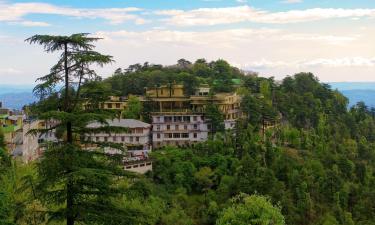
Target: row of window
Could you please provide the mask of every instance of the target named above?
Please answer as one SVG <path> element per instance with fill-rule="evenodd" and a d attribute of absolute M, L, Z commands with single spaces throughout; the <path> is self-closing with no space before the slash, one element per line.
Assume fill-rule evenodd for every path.
<path fill-rule="evenodd" d="M 164 138 L 180 138 L 184 139 L 189 138 L 189 133 L 165 133 L 164 136 Z M 197 133 L 193 133 L 193 138 L 197 138 L 198 137 Z M 156 135 L 158 140 L 159 139 L 161 138 L 161 134 L 157 133 L 159 134 Z"/>
<path fill-rule="evenodd" d="M 141 167 L 149 166 L 153 163 L 149 162 L 148 162 L 146 163 L 138 164 L 126 166 L 125 169 L 129 169 Z"/>
<path fill-rule="evenodd" d="M 174 130 L 188 130 L 188 125 L 166 125 L 166 130 L 171 130 L 171 128 L 174 128 Z M 193 124 L 193 127 L 191 127 L 195 130 L 199 129 L 198 128 L 198 124 Z M 161 126 L 159 125 L 157 125 L 156 128 L 157 131 L 160 131 L 161 130 Z"/>
<path fill-rule="evenodd" d="M 191 118 L 191 116 L 164 116 L 164 122 L 190 122 L 191 120 L 193 121 L 199 121 L 197 120 L 201 118 L 201 116 L 192 116 L 192 119 Z M 157 122 L 161 122 L 161 117 L 157 116 L 159 117 L 155 117 L 155 121 Z"/>
<path fill-rule="evenodd" d="M 90 141 L 95 140 L 97 142 L 102 141 L 106 142 L 111 141 L 116 142 L 121 140 L 121 142 L 125 142 L 126 141 L 125 137 L 118 137 L 114 136 L 112 137 L 102 137 L 104 138 L 99 137 L 95 137 L 95 139 L 94 139 L 91 137 L 87 137 L 87 140 Z M 130 137 L 128 138 L 129 142 L 139 142 L 140 140 L 140 138 L 138 137 Z"/>

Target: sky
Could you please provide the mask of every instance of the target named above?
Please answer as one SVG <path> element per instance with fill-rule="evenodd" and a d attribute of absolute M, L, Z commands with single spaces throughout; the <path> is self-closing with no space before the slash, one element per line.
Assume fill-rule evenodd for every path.
<path fill-rule="evenodd" d="M 262 76 L 268 77 L 272 76 L 278 79 L 300 72 L 313 72 L 322 82 L 363 81 L 375 81 L 375 0 L 105 0 L 41 0 L 37 1 L 29 0 L 0 0 L 0 84 L 33 84 L 36 78 L 45 75 L 56 60 L 58 55 L 43 52 L 43 47 L 24 43 L 25 39 L 35 34 L 68 35 L 75 33 L 86 33 L 103 38 L 97 44 L 97 50 L 104 54 L 112 55 L 116 62 L 98 70 L 100 75 L 108 78 L 117 67 L 125 68 L 131 64 L 148 62 L 156 64 L 171 65 L 176 63 L 178 59 L 183 58 L 193 62 L 201 57 L 210 60 L 224 59 L 241 69 L 258 72 Z"/>

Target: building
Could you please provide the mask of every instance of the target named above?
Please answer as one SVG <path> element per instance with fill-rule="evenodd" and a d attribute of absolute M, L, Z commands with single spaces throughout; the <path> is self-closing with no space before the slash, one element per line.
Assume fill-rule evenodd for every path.
<path fill-rule="evenodd" d="M 36 160 L 38 158 L 42 155 L 43 149 L 40 145 L 40 135 L 36 134 L 29 134 L 29 131 L 32 130 L 44 128 L 42 122 L 38 120 L 25 120 L 23 126 L 22 132 L 23 134 L 23 138 L 22 145 L 20 146 L 22 149 L 22 161 L 26 163 Z"/>
<path fill-rule="evenodd" d="M 129 100 L 125 97 L 119 96 L 110 96 L 110 99 L 108 101 L 101 103 L 101 106 L 99 106 L 103 109 L 113 109 L 122 110 L 126 109 L 127 105 L 127 100 Z"/>
<path fill-rule="evenodd" d="M 208 127 L 202 112 L 196 112 L 192 109 L 191 104 L 190 96 L 185 94 L 183 85 L 178 85 L 165 85 L 158 87 L 146 89 L 146 96 L 151 102 L 153 110 L 151 114 L 152 118 L 152 135 L 153 147 L 157 148 L 168 145 L 184 146 L 208 140 Z"/>
<path fill-rule="evenodd" d="M 236 120 L 242 116 L 242 111 L 241 113 L 240 107 L 241 97 L 235 93 L 218 93 L 214 95 L 209 95 L 206 87 L 198 89 L 194 96 L 190 96 L 190 103 L 193 111 L 195 112 L 204 113 L 207 105 L 212 104 L 217 105 L 224 117 L 224 121 L 225 129 L 233 129 L 235 125 Z"/>
<path fill-rule="evenodd" d="M 4 135 L 5 142 L 9 151 L 11 152 L 15 149 L 18 144 L 22 143 L 22 133 L 23 119 L 24 117 L 21 112 L 18 112 L 14 111 L 4 108 L 0 108 L 0 128 L 2 131 Z"/>
<path fill-rule="evenodd" d="M 200 114 L 186 113 L 175 113 L 161 112 L 159 113 L 153 113 L 152 118 L 152 137 L 154 149 L 160 147 L 167 145 L 184 146 L 208 140 L 208 124 L 205 122 L 204 115 Z"/>
<path fill-rule="evenodd" d="M 130 119 L 116 119 L 112 120 L 107 120 L 108 126 L 125 128 L 128 130 L 123 132 L 109 133 L 102 132 L 102 133 L 89 134 L 85 135 L 86 140 L 94 142 L 108 142 L 113 143 L 120 144 L 127 150 L 127 154 L 124 158 L 124 169 L 135 172 L 144 173 L 152 169 L 152 163 L 149 159 L 149 154 L 152 150 L 151 139 L 151 125 L 138 120 Z M 96 128 L 101 127 L 106 125 L 96 122 L 87 125 L 88 128 Z M 118 153 L 118 150 L 111 148 L 106 148 L 107 152 L 114 154 Z M 95 147 L 95 145 L 86 145 L 85 147 L 89 149 Z"/>
<path fill-rule="evenodd" d="M 236 120 L 242 116 L 240 108 L 241 97 L 235 93 L 221 93 L 211 94 L 209 85 L 202 85 L 197 89 L 193 95 L 188 95 L 185 91 L 183 85 L 177 84 L 169 84 L 156 87 L 146 88 L 145 97 L 140 97 L 141 102 L 146 103 L 152 109 L 151 113 L 152 123 L 152 139 L 153 147 L 156 148 L 168 145 L 184 146 L 207 140 L 210 127 L 209 121 L 205 118 L 205 110 L 207 105 L 212 104 L 216 105 L 222 113 L 224 117 L 224 124 L 226 129 L 233 129 L 235 125 Z M 115 109 L 122 110 L 127 108 L 127 98 L 121 97 L 112 97 L 109 101 L 102 103 L 101 107 L 105 109 Z"/>

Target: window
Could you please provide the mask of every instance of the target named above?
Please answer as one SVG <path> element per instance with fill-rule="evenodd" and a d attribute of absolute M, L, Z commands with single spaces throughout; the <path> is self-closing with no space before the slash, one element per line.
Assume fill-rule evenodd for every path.
<path fill-rule="evenodd" d="M 188 126 L 186 125 L 184 125 L 184 130 L 187 130 L 188 128 Z"/>
<path fill-rule="evenodd" d="M 168 138 L 172 138 L 172 134 L 171 133 L 167 133 L 163 135 L 165 136 L 163 137 Z"/>
<path fill-rule="evenodd" d="M 166 116 L 164 119 L 165 122 L 172 122 L 172 117 L 170 116 Z"/>
<path fill-rule="evenodd" d="M 179 125 L 175 125 L 175 130 L 179 130 Z"/>
<path fill-rule="evenodd" d="M 117 137 L 113 137 L 113 141 L 116 142 L 117 141 Z"/>
<path fill-rule="evenodd" d="M 135 138 L 131 137 L 130 138 L 130 142 L 133 142 L 133 139 Z"/>
<path fill-rule="evenodd" d="M 136 137 L 136 142 L 139 142 L 139 137 Z"/>
<path fill-rule="evenodd" d="M 197 138 L 197 133 L 194 133 L 193 136 L 195 138 Z"/>
<path fill-rule="evenodd" d="M 194 129 L 198 129 L 198 125 L 196 124 L 194 124 Z"/>
<path fill-rule="evenodd" d="M 170 125 L 167 125 L 167 130 L 170 130 Z"/>
<path fill-rule="evenodd" d="M 193 116 L 193 121 L 197 121 L 197 116 Z"/>
<path fill-rule="evenodd" d="M 159 122 L 160 121 L 160 117 L 156 117 L 156 121 Z"/>
<path fill-rule="evenodd" d="M 180 138 L 180 133 L 173 133 L 173 138 Z"/>
<path fill-rule="evenodd" d="M 108 137 L 104 137 L 104 141 L 107 142 L 108 142 Z"/>
<path fill-rule="evenodd" d="M 110 110 L 112 107 L 112 103 L 108 103 L 107 106 Z"/>
<path fill-rule="evenodd" d="M 121 137 L 121 141 L 124 142 L 125 142 L 125 137 Z"/>
<path fill-rule="evenodd" d="M 157 139 L 160 139 L 161 135 L 160 137 L 160 134 L 157 134 Z"/>
<path fill-rule="evenodd" d="M 120 107 L 120 103 L 116 103 L 116 108 L 119 109 Z"/>
<path fill-rule="evenodd" d="M 160 131 L 160 125 L 157 125 L 156 128 L 156 130 Z"/>
<path fill-rule="evenodd" d="M 190 122 L 190 117 L 188 116 L 184 116 L 183 119 L 185 122 Z"/>
<path fill-rule="evenodd" d="M 181 136 L 182 134 L 182 138 L 189 138 L 189 134 L 187 133 L 182 133 Z"/>
<path fill-rule="evenodd" d="M 96 142 L 99 142 L 99 137 L 96 137 Z"/>

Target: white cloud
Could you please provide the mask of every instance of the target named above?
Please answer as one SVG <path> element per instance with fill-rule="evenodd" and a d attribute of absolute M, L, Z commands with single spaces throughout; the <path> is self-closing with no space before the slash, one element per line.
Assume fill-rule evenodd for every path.
<path fill-rule="evenodd" d="M 21 72 L 22 71 L 12 68 L 0 68 L 0 75 L 7 75 L 20 74 Z"/>
<path fill-rule="evenodd" d="M 367 57 L 345 57 L 343 58 L 320 58 L 307 60 L 293 61 L 272 61 L 265 59 L 250 62 L 238 65 L 243 68 L 250 69 L 259 69 L 287 67 L 301 68 L 318 67 L 375 67 L 375 57 L 365 58 Z"/>
<path fill-rule="evenodd" d="M 50 24 L 45 22 L 30 21 L 22 20 L 23 21 L 11 22 L 9 23 L 11 24 L 20 25 L 28 27 L 46 27 L 50 26 Z"/>
<path fill-rule="evenodd" d="M 84 18 L 93 19 L 100 18 L 108 21 L 113 24 L 118 24 L 127 21 L 132 21 L 138 24 L 142 24 L 146 22 L 144 19 L 133 13 L 141 11 L 141 9 L 133 7 L 123 8 L 90 9 L 85 9 L 66 7 L 61 7 L 50 4 L 44 3 L 13 3 L 15 4 L 1 3 L 0 1 L 0 21 L 15 22 L 19 24 L 27 26 L 34 25 L 46 25 L 46 23 L 40 22 L 28 21 L 24 21 L 24 17 L 31 14 L 49 14 L 67 16 L 77 18 Z"/>
<path fill-rule="evenodd" d="M 285 0 L 280 2 L 283 2 L 281 3 L 290 4 L 301 3 L 304 1 L 302 0 Z"/>
<path fill-rule="evenodd" d="M 179 26 L 190 26 L 228 24 L 243 22 L 267 23 L 270 24 L 280 24 L 293 23 L 306 22 L 337 18 L 352 18 L 375 17 L 375 9 L 352 9 L 330 8 L 315 8 L 303 10 L 293 10 L 282 12 L 270 12 L 253 8 L 246 5 L 245 6 L 218 8 L 200 8 L 187 11 L 179 10 L 163 10 L 155 12 L 158 15 L 163 15 L 168 17 L 164 20 L 169 24 Z"/>
<path fill-rule="evenodd" d="M 317 34 L 295 33 L 277 29 L 272 29 L 263 28 L 259 29 L 232 29 L 213 31 L 181 31 L 158 29 L 140 32 L 135 32 L 123 30 L 122 31 L 104 32 L 102 31 L 95 34 L 105 39 L 103 41 L 125 41 L 134 43 L 136 45 L 141 45 L 149 43 L 154 43 L 158 42 L 163 43 L 169 43 L 175 45 L 181 45 L 192 44 L 198 46 L 206 45 L 210 46 L 214 44 L 218 47 L 235 47 L 244 43 L 265 42 L 283 42 L 287 41 L 296 42 L 315 42 L 321 44 L 345 44 L 357 40 L 360 36 L 321 35 Z"/>
<path fill-rule="evenodd" d="M 247 3 L 247 0 L 236 0 L 236 2 L 241 3 Z"/>

